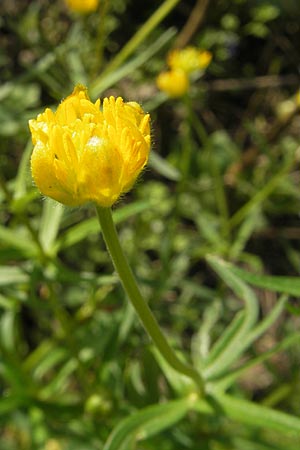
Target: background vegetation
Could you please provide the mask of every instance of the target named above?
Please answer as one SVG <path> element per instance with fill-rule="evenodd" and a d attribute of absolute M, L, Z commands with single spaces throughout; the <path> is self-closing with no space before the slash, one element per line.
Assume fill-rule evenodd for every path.
<path fill-rule="evenodd" d="M 70 11 L 61 0 L 2 0 L 0 4 L 0 204 L 0 314 L 0 398 L 1 450 L 185 449 L 236 450 L 298 449 L 300 444 L 299 407 L 300 402 L 299 357 L 300 231 L 299 224 L 299 146 L 300 126 L 299 71 L 300 12 L 298 0 L 252 0 L 178 1 L 100 0 L 97 12 L 83 16 Z M 140 102 L 152 118 L 153 147 L 150 165 L 133 191 L 116 205 L 115 216 L 123 246 L 145 296 L 172 345 L 199 367 L 208 367 L 208 379 L 226 387 L 232 398 L 270 409 L 253 409 L 223 398 L 222 408 L 212 404 L 210 412 L 198 403 L 190 409 L 189 386 L 164 364 L 142 329 L 119 284 L 103 244 L 93 207 L 70 209 L 41 198 L 30 178 L 29 161 L 32 148 L 27 121 L 48 106 L 55 106 L 80 82 L 87 85 L 92 99 L 112 94 Z M 157 74 L 166 67 L 166 54 L 172 47 L 188 45 L 204 48 L 213 53 L 213 61 L 201 78 L 195 79 L 186 98 L 169 100 L 154 84 Z M 241 320 L 248 320 L 247 334 L 239 334 Z M 290 414 L 280 419 L 269 412 L 274 410 Z"/>

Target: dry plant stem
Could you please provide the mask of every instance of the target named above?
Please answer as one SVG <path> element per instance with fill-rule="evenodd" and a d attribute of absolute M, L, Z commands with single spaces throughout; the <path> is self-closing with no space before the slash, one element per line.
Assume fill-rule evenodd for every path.
<path fill-rule="evenodd" d="M 179 359 L 168 343 L 159 326 L 152 312 L 142 296 L 130 267 L 125 256 L 119 240 L 118 235 L 113 220 L 110 208 L 103 208 L 96 205 L 96 210 L 106 245 L 124 288 L 129 298 L 144 327 L 155 345 L 169 365 L 178 372 L 192 379 L 196 384 L 202 393 L 203 391 L 203 381 L 201 375 L 193 367 L 186 364 Z"/>
<path fill-rule="evenodd" d="M 286 86 L 297 86 L 299 83 L 299 78 L 297 75 L 289 74 L 280 76 L 276 75 L 272 75 L 260 76 L 247 79 L 237 78 L 224 79 L 220 79 L 208 82 L 201 82 L 200 86 L 204 89 L 216 92 L 250 90 L 269 89 Z"/>
<path fill-rule="evenodd" d="M 187 45 L 201 24 L 204 18 L 207 8 L 209 4 L 209 0 L 198 0 L 191 13 L 186 23 L 181 31 L 178 36 L 175 42 L 175 47 L 182 48 Z"/>
<path fill-rule="evenodd" d="M 105 40 L 105 26 L 104 26 L 107 14 L 108 14 L 109 8 L 109 0 L 103 0 L 100 7 L 99 16 L 100 14 L 99 20 L 97 36 L 97 43 L 96 50 L 97 60 L 97 65 L 95 68 L 95 74 L 96 76 L 97 72 L 101 70 L 103 63 L 103 55 Z"/>

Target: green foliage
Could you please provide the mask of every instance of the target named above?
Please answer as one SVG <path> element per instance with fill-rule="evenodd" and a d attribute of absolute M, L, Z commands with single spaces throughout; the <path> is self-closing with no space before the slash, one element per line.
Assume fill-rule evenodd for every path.
<path fill-rule="evenodd" d="M 220 0 L 208 3 L 206 11 L 197 12 L 200 25 L 190 37 L 188 23 L 195 2 L 171 0 L 148 2 L 134 0 L 100 1 L 97 12 L 84 16 L 70 12 L 62 1 L 2 1 L 0 5 L 0 206 L 0 450 L 123 450 L 127 449 L 198 450 L 294 450 L 300 447 L 299 321 L 300 263 L 299 228 L 299 109 L 298 78 L 294 75 L 299 65 L 299 7 L 297 1 Z M 142 292 L 179 360 L 194 367 L 203 376 L 206 392 L 201 396 L 192 380 L 171 368 L 145 333 L 117 278 L 102 239 L 94 208 L 87 206 L 77 209 L 66 208 L 40 196 L 32 182 L 29 165 L 32 148 L 27 122 L 47 106 L 56 106 L 79 82 L 87 85 L 92 99 L 113 94 L 141 103 L 152 116 L 153 147 L 149 165 L 133 191 L 115 206 L 113 216 L 126 254 Z M 186 99 L 169 99 L 155 88 L 155 78 L 166 66 L 166 54 L 177 42 L 203 47 L 213 53 L 212 62 L 204 74 L 196 74 Z"/>

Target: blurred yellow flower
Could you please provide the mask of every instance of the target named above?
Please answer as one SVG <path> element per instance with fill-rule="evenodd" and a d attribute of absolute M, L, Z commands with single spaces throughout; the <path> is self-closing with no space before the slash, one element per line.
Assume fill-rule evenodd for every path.
<path fill-rule="evenodd" d="M 300 88 L 297 92 L 295 97 L 297 106 L 300 107 Z"/>
<path fill-rule="evenodd" d="M 158 88 L 169 96 L 174 98 L 183 96 L 187 92 L 189 88 L 189 81 L 188 77 L 184 71 L 180 70 L 171 70 L 169 71 L 161 72 L 156 79 L 156 83 Z"/>
<path fill-rule="evenodd" d="M 70 10 L 79 13 L 84 13 L 82 14 L 94 12 L 96 10 L 98 6 L 99 0 L 65 0 L 66 4 Z"/>
<path fill-rule="evenodd" d="M 212 58 L 212 54 L 210 52 L 192 47 L 187 47 L 183 49 L 177 49 L 170 51 L 167 57 L 167 63 L 169 67 L 169 71 L 161 72 L 156 79 L 156 84 L 159 89 L 164 92 L 170 97 L 181 97 L 189 90 L 190 82 L 190 74 L 194 72 L 204 71 L 209 64 Z"/>
<path fill-rule="evenodd" d="M 168 54 L 167 61 L 168 64 L 171 69 L 180 69 L 189 74 L 193 72 L 201 70 L 205 70 L 210 63 L 212 58 L 212 54 L 208 51 L 203 50 L 192 47 L 187 47 L 183 49 L 174 49 Z"/>
<path fill-rule="evenodd" d="M 116 98 L 112 97 L 104 98 L 102 110 L 100 110 L 100 100 L 92 103 L 87 94 L 87 90 L 84 86 L 78 85 L 71 94 L 60 104 L 55 112 L 48 108 L 34 120 L 29 121 L 34 147 L 31 159 L 32 176 L 41 193 L 54 199 L 66 205 L 75 206 L 92 201 L 103 207 L 109 207 L 124 193 L 131 188 L 147 162 L 150 148 L 150 116 L 135 102 L 124 102 L 121 97 Z"/>
<path fill-rule="evenodd" d="M 45 449 L 43 450 L 62 450 L 62 447 L 60 443 L 55 439 L 50 439 L 46 442 L 45 447 Z"/>

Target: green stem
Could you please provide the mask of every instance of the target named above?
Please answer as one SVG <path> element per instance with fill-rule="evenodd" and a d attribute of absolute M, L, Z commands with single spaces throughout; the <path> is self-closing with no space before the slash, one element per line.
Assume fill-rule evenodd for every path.
<path fill-rule="evenodd" d="M 186 364 L 179 359 L 168 343 L 159 326 L 152 312 L 142 296 L 130 267 L 122 249 L 113 220 L 110 208 L 102 208 L 96 205 L 96 210 L 101 227 L 103 236 L 110 255 L 124 288 L 144 327 L 160 352 L 167 362 L 178 372 L 194 380 L 202 393 L 203 389 L 203 382 L 200 375 L 193 367 Z"/>

